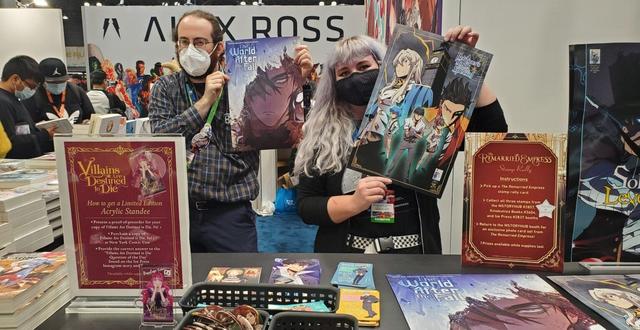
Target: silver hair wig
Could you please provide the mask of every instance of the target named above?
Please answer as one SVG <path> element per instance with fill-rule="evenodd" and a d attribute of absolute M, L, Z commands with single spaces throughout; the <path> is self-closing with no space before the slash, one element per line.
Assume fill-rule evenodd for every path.
<path fill-rule="evenodd" d="M 372 55 L 376 61 L 382 61 L 386 50 L 385 46 L 373 38 L 366 36 L 354 36 L 338 42 L 333 52 L 327 59 L 315 93 L 315 102 L 303 127 L 303 138 L 299 145 L 295 161 L 294 174 L 298 175 L 303 173 L 309 177 L 331 173 L 337 173 L 341 172 L 347 161 L 353 145 L 353 135 L 355 128 L 348 104 L 336 98 L 336 79 L 335 70 L 337 65 L 346 64 L 358 61 L 367 56 Z"/>

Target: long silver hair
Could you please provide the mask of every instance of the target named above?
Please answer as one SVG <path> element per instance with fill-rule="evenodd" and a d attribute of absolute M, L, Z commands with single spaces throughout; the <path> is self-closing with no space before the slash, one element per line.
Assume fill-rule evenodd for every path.
<path fill-rule="evenodd" d="M 303 127 L 303 138 L 299 145 L 295 161 L 294 174 L 298 175 L 303 173 L 309 177 L 331 173 L 337 173 L 341 172 L 347 161 L 354 142 L 352 136 L 356 128 L 352 118 L 349 104 L 336 98 L 336 77 L 335 70 L 338 65 L 352 63 L 372 54 L 376 61 L 382 61 L 387 47 L 369 36 L 354 36 L 342 40 L 337 43 L 333 52 L 327 59 L 315 93 L 315 102 Z"/>

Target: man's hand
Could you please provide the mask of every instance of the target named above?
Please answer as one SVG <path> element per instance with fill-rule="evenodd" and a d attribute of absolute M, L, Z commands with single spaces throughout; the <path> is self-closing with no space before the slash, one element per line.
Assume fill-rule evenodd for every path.
<path fill-rule="evenodd" d="M 201 99 L 194 105 L 203 119 L 207 116 L 210 109 L 222 92 L 224 86 L 229 79 L 229 76 L 219 71 L 216 71 L 206 77 L 205 84 L 205 90 L 203 95 Z"/>
<path fill-rule="evenodd" d="M 51 139 L 52 138 L 53 138 L 55 133 L 56 133 L 57 126 L 53 126 L 49 128 L 48 127 L 47 131 Z"/>
<path fill-rule="evenodd" d="M 478 33 L 473 31 L 470 26 L 461 26 L 461 25 L 449 29 L 444 35 L 444 41 L 460 41 L 466 44 L 471 47 L 475 47 L 480 37 Z"/>
<path fill-rule="evenodd" d="M 311 54 L 308 48 L 308 46 L 304 45 L 299 45 L 295 47 L 296 54 L 294 60 L 295 64 L 299 66 L 303 78 L 309 78 L 310 73 L 313 69 L 313 63 Z"/>

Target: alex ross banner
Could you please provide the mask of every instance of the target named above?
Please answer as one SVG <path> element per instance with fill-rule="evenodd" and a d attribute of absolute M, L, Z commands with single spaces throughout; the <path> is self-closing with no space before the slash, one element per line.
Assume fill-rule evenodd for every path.
<path fill-rule="evenodd" d="M 91 138 L 56 137 L 56 147 L 63 218 L 71 288 L 82 295 L 136 295 L 139 291 L 140 267 L 146 265 L 170 265 L 173 274 L 168 285 L 177 292 L 191 285 L 190 258 L 186 193 L 186 172 L 184 138 L 180 137 L 156 137 L 148 138 L 110 137 Z"/>
<path fill-rule="evenodd" d="M 323 63 L 336 41 L 344 37 L 365 33 L 364 6 L 181 6 L 177 7 L 159 6 L 87 7 L 82 7 L 85 42 L 87 47 L 88 73 L 100 68 L 105 71 L 114 90 L 130 107 L 145 112 L 148 93 L 155 77 L 167 73 L 167 68 L 161 69 L 156 63 L 170 62 L 175 56 L 175 44 L 172 40 L 173 29 L 184 12 L 200 9 L 214 13 L 217 17 L 224 34 L 224 41 L 258 38 L 299 36 L 302 43 L 308 45 L 316 63 Z"/>

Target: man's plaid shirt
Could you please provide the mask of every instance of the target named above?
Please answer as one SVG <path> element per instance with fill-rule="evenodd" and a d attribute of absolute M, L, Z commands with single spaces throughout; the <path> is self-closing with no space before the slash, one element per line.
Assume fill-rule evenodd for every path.
<path fill-rule="evenodd" d="M 259 187 L 257 175 L 259 164 L 259 155 L 258 151 L 236 152 L 232 149 L 230 125 L 225 122 L 228 112 L 228 95 L 226 88 L 215 117 L 212 123 L 213 136 L 210 144 L 197 153 L 188 170 L 189 196 L 191 201 L 207 201 L 212 200 L 222 202 L 248 201 L 257 198 Z M 199 114 L 196 108 L 190 105 L 186 89 L 187 77 L 184 72 L 179 73 L 161 77 L 153 86 L 149 107 L 149 115 L 151 127 L 154 133 L 178 133 L 185 136 L 187 148 L 191 148 L 191 138 L 202 129 L 205 123 Z"/>

